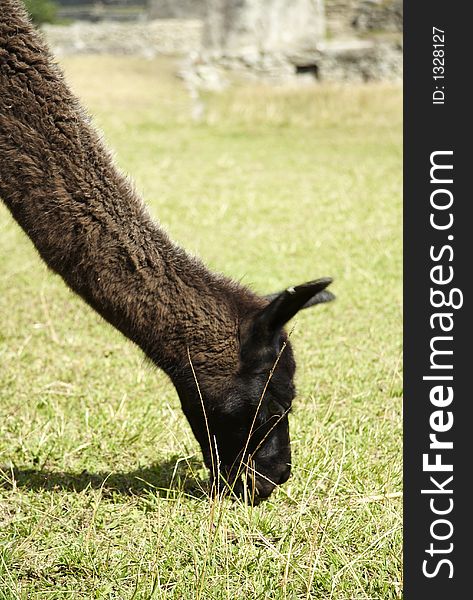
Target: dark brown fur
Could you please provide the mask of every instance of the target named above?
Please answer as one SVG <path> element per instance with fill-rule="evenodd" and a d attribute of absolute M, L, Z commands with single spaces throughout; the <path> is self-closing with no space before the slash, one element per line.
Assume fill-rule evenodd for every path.
<path fill-rule="evenodd" d="M 213 376 L 229 369 L 228 340 L 235 340 L 241 304 L 249 312 L 262 304 L 255 296 L 226 279 L 209 273 L 201 263 L 176 247 L 150 218 L 142 202 L 126 178 L 118 172 L 84 112 L 65 84 L 61 73 L 55 66 L 39 35 L 28 22 L 15 0 L 0 0 L 2 13 L 10 11 L 9 19 L 0 21 L 1 102 L 0 125 L 0 193 L 15 218 L 32 240 L 46 263 L 107 320 L 140 346 L 163 369 L 187 363 L 187 347 L 197 368 L 207 364 Z"/>
<path fill-rule="evenodd" d="M 30 23 L 18 0 L 0 0 L 0 195 L 16 220 L 29 236 L 44 260 L 77 293 L 105 319 L 141 347 L 148 357 L 171 377 L 180 395 L 184 410 L 201 445 L 208 465 L 210 448 L 202 430 L 200 402 L 195 393 L 196 384 L 188 362 L 190 356 L 209 412 L 228 397 L 242 371 L 241 343 L 252 333 L 255 317 L 269 302 L 223 276 L 211 273 L 200 262 L 175 245 L 149 215 L 129 181 L 117 170 L 86 114 L 68 88 L 39 34 Z M 267 374 L 278 353 L 271 337 L 271 358 L 266 357 L 264 367 Z"/>

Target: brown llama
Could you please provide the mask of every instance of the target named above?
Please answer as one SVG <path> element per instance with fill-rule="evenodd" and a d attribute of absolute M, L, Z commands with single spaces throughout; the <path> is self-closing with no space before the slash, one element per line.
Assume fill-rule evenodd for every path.
<path fill-rule="evenodd" d="M 300 309 L 333 299 L 331 292 L 324 291 L 332 279 L 320 279 L 264 298 L 223 276 L 209 272 L 202 263 L 174 244 L 151 218 L 129 181 L 118 171 L 78 101 L 70 91 L 39 33 L 33 28 L 20 0 L 0 0 L 0 195 L 19 225 L 24 229 L 46 264 L 63 278 L 66 284 L 110 323 L 141 348 L 150 359 L 170 376 L 214 482 L 223 479 L 242 491 L 241 472 L 245 469 L 251 493 L 263 499 L 290 476 L 291 460 L 288 415 L 295 392 L 293 382 L 295 364 L 291 347 L 283 327 Z"/>

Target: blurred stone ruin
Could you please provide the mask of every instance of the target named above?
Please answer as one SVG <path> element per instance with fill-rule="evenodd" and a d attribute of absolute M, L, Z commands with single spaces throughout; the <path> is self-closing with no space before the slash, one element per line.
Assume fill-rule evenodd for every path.
<path fill-rule="evenodd" d="M 200 88 L 217 90 L 225 87 L 238 78 L 275 83 L 303 84 L 324 81 L 386 81 L 400 80 L 402 76 L 402 38 L 403 0 L 95 0 L 58 0 L 60 7 L 59 16 L 71 23 L 66 25 L 43 25 L 43 31 L 57 54 L 102 53 L 137 55 L 149 58 L 159 55 L 181 57 L 180 74 L 193 96 Z"/>

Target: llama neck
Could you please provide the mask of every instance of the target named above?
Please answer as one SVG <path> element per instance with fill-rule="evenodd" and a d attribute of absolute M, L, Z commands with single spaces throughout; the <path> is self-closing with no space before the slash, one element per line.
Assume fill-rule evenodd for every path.
<path fill-rule="evenodd" d="M 56 272 L 103 317 L 136 343 L 161 367 L 170 372 L 188 361 L 188 348 L 196 364 L 213 363 L 216 370 L 236 349 L 238 319 L 231 291 L 235 285 L 207 271 L 203 265 L 175 246 L 148 215 L 141 201 L 127 179 L 118 171 L 80 106 L 65 84 L 38 34 L 25 17 L 23 9 L 16 0 L 0 0 L 0 195 L 17 221 L 31 239 L 48 266 Z M 240 289 L 253 304 L 252 294 Z"/>

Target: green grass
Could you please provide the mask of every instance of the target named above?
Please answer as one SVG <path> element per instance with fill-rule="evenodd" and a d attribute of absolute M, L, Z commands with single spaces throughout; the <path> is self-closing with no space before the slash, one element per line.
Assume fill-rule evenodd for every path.
<path fill-rule="evenodd" d="M 123 169 L 132 174 L 152 211 L 174 238 L 216 270 L 224 272 L 265 293 L 320 276 L 333 275 L 338 302 L 303 312 L 295 321 L 292 337 L 298 362 L 298 396 L 291 419 L 294 476 L 266 502 L 253 508 L 235 502 L 210 500 L 205 493 L 206 474 L 198 448 L 169 381 L 144 361 L 141 353 L 82 303 L 43 265 L 27 238 L 0 205 L 0 599 L 72 598 L 277 599 L 389 599 L 402 597 L 401 330 L 401 88 L 389 85 L 289 88 L 239 87 L 219 96 L 206 93 L 204 118 L 195 124 L 188 95 L 167 61 L 81 57 L 63 62 L 69 80 L 92 114 Z"/>

